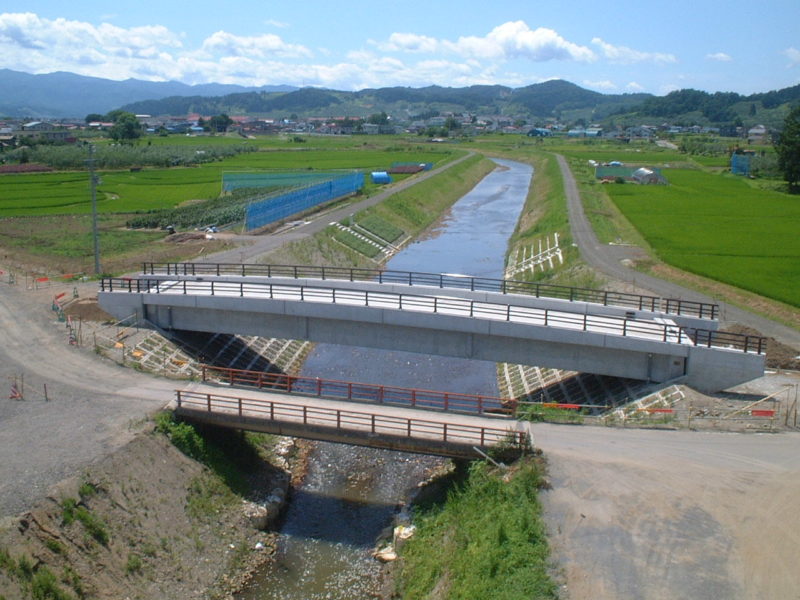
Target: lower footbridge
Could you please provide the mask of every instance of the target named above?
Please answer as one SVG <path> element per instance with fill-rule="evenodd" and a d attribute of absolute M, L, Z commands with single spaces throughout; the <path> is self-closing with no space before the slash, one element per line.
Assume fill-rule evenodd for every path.
<path fill-rule="evenodd" d="M 657 382 L 679 379 L 702 391 L 718 391 L 764 375 L 766 343 L 763 338 L 718 332 L 714 309 L 693 311 L 669 301 L 632 303 L 615 298 L 609 303 L 609 292 L 598 291 L 582 300 L 586 290 L 570 291 L 569 299 L 541 293 L 518 293 L 517 289 L 504 283 L 501 290 L 475 289 L 475 279 L 449 276 L 451 281 L 470 281 L 470 287 L 434 285 L 374 278 L 365 281 L 334 278 L 294 277 L 248 273 L 246 266 L 238 265 L 238 272 L 192 271 L 146 272 L 134 278 L 104 278 L 98 296 L 101 307 L 118 319 L 134 317 L 143 325 L 151 324 L 165 330 L 185 330 L 300 339 L 326 343 L 379 348 L 491 361 L 535 365 Z"/>
<path fill-rule="evenodd" d="M 486 397 L 356 383 L 222 369 L 204 368 L 203 379 L 246 386 L 250 389 L 230 388 L 221 391 L 219 386 L 200 384 L 175 392 L 174 410 L 177 415 L 199 423 L 302 438 L 455 458 L 477 458 L 497 447 L 522 453 L 533 449 L 530 423 L 512 419 L 500 400 Z"/>

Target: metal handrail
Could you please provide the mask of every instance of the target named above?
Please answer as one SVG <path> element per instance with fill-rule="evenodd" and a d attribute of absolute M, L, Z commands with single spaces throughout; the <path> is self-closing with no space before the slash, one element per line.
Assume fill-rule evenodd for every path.
<path fill-rule="evenodd" d="M 589 315 L 585 313 L 574 313 L 546 308 L 536 308 L 476 301 L 468 299 L 361 290 L 326 288 L 304 285 L 292 286 L 265 282 L 182 280 L 169 281 L 163 280 L 133 279 L 127 278 L 102 278 L 101 291 L 113 292 L 115 284 L 118 291 L 142 293 L 178 293 L 184 295 L 190 293 L 262 298 L 291 300 L 357 304 L 361 306 L 449 314 L 459 316 L 480 317 L 511 322 L 541 325 L 575 330 L 577 325 L 584 332 L 593 331 L 606 334 L 653 339 L 654 333 L 661 342 L 681 344 L 688 341 L 695 345 L 763 354 L 766 350 L 766 338 L 686 327 L 673 324 L 625 317 Z"/>
<path fill-rule="evenodd" d="M 380 283 L 397 283 L 411 286 L 418 285 L 524 295 L 591 303 L 716 320 L 719 314 L 719 306 L 715 304 L 610 291 L 513 280 L 474 277 L 463 275 L 445 274 L 392 270 L 294 265 L 276 265 L 221 263 L 165 263 L 145 262 L 142 266 L 142 274 L 189 275 L 226 275 L 329 279 L 339 279 L 351 281 L 376 281 Z"/>
<path fill-rule="evenodd" d="M 395 416 L 331 407 L 317 407 L 264 399 L 258 399 L 176 390 L 176 401 L 179 409 L 183 408 L 211 413 L 236 414 L 240 417 L 248 416 L 273 421 L 293 422 L 298 424 L 332 426 L 337 430 L 362 431 L 372 434 L 387 434 L 410 438 L 414 437 L 454 443 L 473 444 L 485 447 L 488 443 L 513 442 L 523 448 L 526 442 L 525 432 L 492 427 L 451 423 L 418 418 Z"/>
<path fill-rule="evenodd" d="M 214 377 L 231 385 L 237 384 L 262 388 L 266 387 L 283 393 L 334 399 L 416 407 L 474 414 L 513 414 L 516 401 L 512 399 L 481 395 L 447 392 L 432 390 L 309 377 L 297 376 L 280 373 L 235 369 L 203 364 L 201 368 L 202 382 Z"/>

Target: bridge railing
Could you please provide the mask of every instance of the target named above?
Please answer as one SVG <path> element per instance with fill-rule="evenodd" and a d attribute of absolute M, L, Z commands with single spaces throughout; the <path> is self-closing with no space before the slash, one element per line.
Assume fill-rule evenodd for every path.
<path fill-rule="evenodd" d="M 677 344 L 688 343 L 695 345 L 762 354 L 766 352 L 766 339 L 761 337 L 684 327 L 658 321 L 609 316 L 596 316 L 585 313 L 571 313 L 559 310 L 515 306 L 510 304 L 497 304 L 458 298 L 318 287 L 302 285 L 294 286 L 272 284 L 267 282 L 180 280 L 171 281 L 123 278 L 102 278 L 101 291 L 113 292 L 186 294 L 231 296 L 345 304 L 386 309 L 394 309 L 497 320 L 525 324 L 648 339 Z"/>
<path fill-rule="evenodd" d="M 583 302 L 641 310 L 696 317 L 716 320 L 719 314 L 719 306 L 715 304 L 586 288 L 571 287 L 542 283 L 476 277 L 454 274 L 440 274 L 394 270 L 286 265 L 239 264 L 231 263 L 164 263 L 144 262 L 142 268 L 142 274 L 187 275 L 223 275 L 327 279 L 353 281 L 365 281 L 461 289 L 509 294 L 520 294 L 579 302 Z"/>
<path fill-rule="evenodd" d="M 330 407 L 317 407 L 264 399 L 256 399 L 176 390 L 176 402 L 179 409 L 236 416 L 240 418 L 259 419 L 275 422 L 287 422 L 312 427 L 324 427 L 342 431 L 407 438 L 423 438 L 433 441 L 486 447 L 499 444 L 511 444 L 524 449 L 529 442 L 524 432 L 505 428 L 451 423 L 413 417 L 398 416 Z"/>
<path fill-rule="evenodd" d="M 233 369 L 203 364 L 201 368 L 202 381 L 214 380 L 230 384 L 274 390 L 283 393 L 332 399 L 374 403 L 474 414 L 513 414 L 516 401 L 508 398 L 448 392 L 317 378 L 259 371 Z"/>

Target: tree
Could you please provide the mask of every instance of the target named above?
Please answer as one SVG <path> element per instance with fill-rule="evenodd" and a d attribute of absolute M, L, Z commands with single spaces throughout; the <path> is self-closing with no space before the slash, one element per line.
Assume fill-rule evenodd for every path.
<path fill-rule="evenodd" d="M 449 132 L 453 130 L 461 128 L 461 124 L 459 120 L 452 116 L 448 116 L 445 121 L 444 125 L 444 129 Z"/>
<path fill-rule="evenodd" d="M 388 124 L 389 120 L 388 116 L 386 112 L 377 113 L 373 114 L 368 117 L 367 122 L 371 124 L 384 125 Z"/>
<path fill-rule="evenodd" d="M 121 142 L 131 142 L 139 138 L 142 134 L 142 127 L 135 115 L 131 113 L 119 111 L 113 111 L 117 113 L 114 120 L 114 124 L 109 131 L 109 135 L 113 140 Z"/>
<path fill-rule="evenodd" d="M 96 113 L 90 113 L 85 117 L 85 121 L 87 124 L 93 122 L 101 122 L 105 120 L 106 116 Z"/>
<path fill-rule="evenodd" d="M 207 126 L 210 131 L 219 133 L 222 132 L 226 132 L 229 126 L 235 122 L 225 113 L 219 115 L 213 116 L 206 122 L 205 126 Z"/>
<path fill-rule="evenodd" d="M 790 193 L 800 193 L 800 104 L 792 109 L 784 120 L 783 129 L 774 145 L 778 158 L 778 167 L 783 175 L 784 179 L 788 183 Z"/>

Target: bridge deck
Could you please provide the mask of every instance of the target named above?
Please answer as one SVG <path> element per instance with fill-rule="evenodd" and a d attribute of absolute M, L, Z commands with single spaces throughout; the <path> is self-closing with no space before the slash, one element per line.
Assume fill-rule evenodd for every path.
<path fill-rule="evenodd" d="M 634 319 L 561 310 L 485 302 L 439 295 L 409 294 L 330 287 L 277 284 L 260 281 L 233 281 L 198 278 L 193 279 L 161 280 L 139 279 L 103 280 L 101 284 L 104 292 L 121 292 L 264 299 L 377 308 L 445 315 L 540 326 L 692 346 L 698 344 L 761 354 L 765 350 L 762 338 L 702 330 L 689 330 L 666 318 Z"/>
<path fill-rule="evenodd" d="M 211 386 L 196 386 L 192 391 L 176 391 L 175 414 L 210 424 L 305 438 L 441 456 L 472 458 L 478 457 L 475 447 L 485 451 L 500 445 L 511 445 L 528 450 L 531 444 L 529 424 L 507 418 L 448 413 L 431 413 L 424 410 L 383 405 L 361 406 L 351 402 L 300 396 L 293 396 L 265 391 L 257 393 L 237 390 L 235 395 L 221 394 L 219 389 Z"/>

